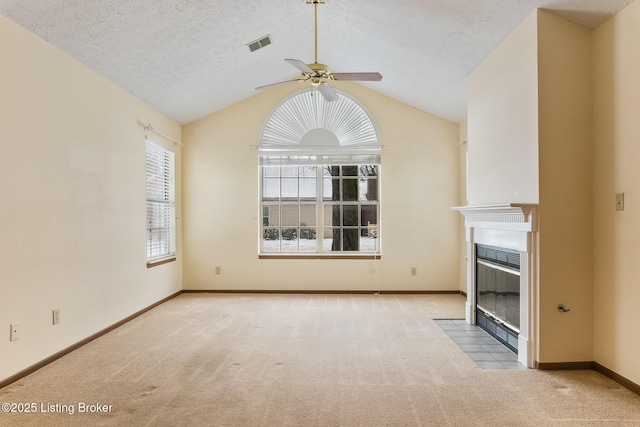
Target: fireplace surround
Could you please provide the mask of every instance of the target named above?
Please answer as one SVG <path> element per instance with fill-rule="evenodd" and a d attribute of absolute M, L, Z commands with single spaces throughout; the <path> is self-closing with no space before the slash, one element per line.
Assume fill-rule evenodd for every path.
<path fill-rule="evenodd" d="M 529 204 L 512 203 L 501 205 L 465 206 L 450 208 L 458 211 L 464 216 L 465 224 L 467 288 L 467 299 L 465 307 L 465 319 L 469 324 L 478 325 L 477 309 L 478 295 L 476 271 L 477 249 L 478 245 L 504 249 L 511 253 L 519 254 L 519 328 L 517 336 L 517 345 L 518 359 L 521 364 L 531 368 L 535 367 L 536 349 L 536 331 L 535 327 L 537 314 L 536 300 L 537 288 L 537 251 L 538 229 L 537 218 L 538 204 Z"/>

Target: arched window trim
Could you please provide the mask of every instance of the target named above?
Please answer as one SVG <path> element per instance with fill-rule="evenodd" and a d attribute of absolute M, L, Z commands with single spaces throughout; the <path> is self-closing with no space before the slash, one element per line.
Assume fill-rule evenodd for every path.
<path fill-rule="evenodd" d="M 358 100 L 340 90 L 336 90 L 338 97 L 337 101 L 328 102 L 315 90 L 304 89 L 290 95 L 279 103 L 269 115 L 263 126 L 260 136 L 259 151 L 266 154 L 291 155 L 300 155 L 305 152 L 324 155 L 364 154 L 379 154 L 381 147 L 378 129 L 370 113 Z M 325 129 L 333 134 L 339 144 L 330 145 L 320 144 L 309 145 L 303 142 L 303 138 L 316 129 Z"/>

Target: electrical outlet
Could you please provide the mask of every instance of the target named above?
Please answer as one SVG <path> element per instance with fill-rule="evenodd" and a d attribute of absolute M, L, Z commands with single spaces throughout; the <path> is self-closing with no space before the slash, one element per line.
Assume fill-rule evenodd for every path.
<path fill-rule="evenodd" d="M 59 309 L 56 309 L 52 310 L 52 324 L 55 325 L 59 323 L 60 321 L 60 316 Z"/>
<path fill-rule="evenodd" d="M 10 325 L 10 341 L 15 341 L 19 340 L 19 324 L 17 323 L 15 323 Z"/>
<path fill-rule="evenodd" d="M 416 276 L 417 274 L 417 269 L 416 267 L 412 267 L 411 270 L 411 276 Z"/>
<path fill-rule="evenodd" d="M 215 269 L 215 274 L 217 275 L 221 275 L 221 268 L 220 266 L 216 266 Z"/>

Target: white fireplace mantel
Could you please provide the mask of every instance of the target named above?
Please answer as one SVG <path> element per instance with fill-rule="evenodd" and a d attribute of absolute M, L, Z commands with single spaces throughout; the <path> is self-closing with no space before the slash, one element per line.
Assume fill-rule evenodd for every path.
<path fill-rule="evenodd" d="M 535 333 L 536 316 L 535 297 L 537 290 L 537 258 L 536 249 L 538 226 L 538 204 L 511 203 L 498 205 L 462 206 L 450 208 L 461 213 L 465 219 L 465 224 L 467 248 L 467 299 L 465 313 L 466 321 L 471 324 L 476 324 L 476 271 L 475 267 L 476 253 L 476 244 L 481 244 L 520 251 L 520 330 L 518 338 L 518 359 L 520 363 L 528 367 L 535 367 Z"/>
<path fill-rule="evenodd" d="M 495 205 L 463 206 L 453 207 L 450 209 L 459 211 L 465 218 L 465 224 L 472 224 L 474 227 L 500 229 L 519 231 L 537 231 L 537 204 L 532 204 L 510 203 L 511 204 Z"/>

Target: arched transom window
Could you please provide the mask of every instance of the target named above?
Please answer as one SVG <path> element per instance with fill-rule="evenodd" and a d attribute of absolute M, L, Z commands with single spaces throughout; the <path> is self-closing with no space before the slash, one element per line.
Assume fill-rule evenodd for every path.
<path fill-rule="evenodd" d="M 305 90 L 289 97 L 277 106 L 264 125 L 259 147 L 260 157 L 260 207 L 262 220 L 260 230 L 260 254 L 267 256 L 282 255 L 355 256 L 380 254 L 380 203 L 379 194 L 381 163 L 380 144 L 375 126 L 370 116 L 359 103 L 349 96 L 339 92 L 337 101 L 328 102 L 318 92 Z"/>

